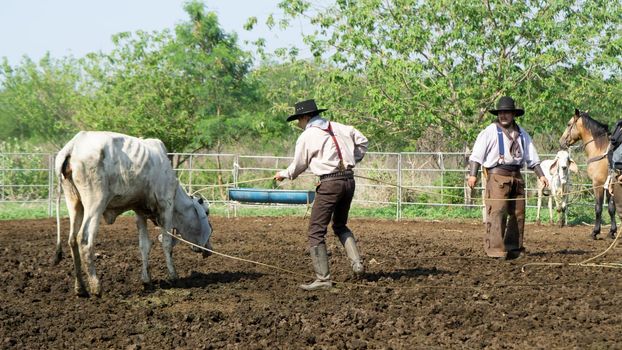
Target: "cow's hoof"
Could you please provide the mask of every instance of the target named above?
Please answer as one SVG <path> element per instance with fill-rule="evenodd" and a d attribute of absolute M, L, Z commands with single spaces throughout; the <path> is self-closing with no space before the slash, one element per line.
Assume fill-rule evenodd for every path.
<path fill-rule="evenodd" d="M 89 296 L 89 295 L 85 288 L 75 288 L 75 293 L 77 297 L 84 298 L 88 298 Z"/>
<path fill-rule="evenodd" d="M 74 291 L 77 297 L 88 297 L 89 295 L 82 280 L 80 279 L 76 279 L 74 282 Z"/>
<path fill-rule="evenodd" d="M 614 239 L 616 238 L 616 231 L 610 231 L 609 234 L 609 238 Z"/>
<path fill-rule="evenodd" d="M 146 285 L 147 284 L 151 284 L 152 282 L 152 281 L 151 277 L 149 273 L 144 273 L 144 271 L 141 275 L 141 279 L 142 283 Z"/>
<path fill-rule="evenodd" d="M 59 251 L 57 250 L 54 257 L 53 261 L 53 265 L 58 265 L 62 259 L 63 258 L 62 251 Z"/>
<path fill-rule="evenodd" d="M 593 232 L 590 237 L 591 237 L 592 240 L 596 240 L 598 239 L 597 235 L 598 237 L 599 232 Z"/>
<path fill-rule="evenodd" d="M 91 285 L 90 288 L 91 295 L 99 298 L 102 294 L 101 287 L 100 283 L 96 283 Z"/>
<path fill-rule="evenodd" d="M 178 275 L 174 269 L 173 271 L 169 271 L 168 278 L 169 281 L 175 281 L 179 279 Z"/>

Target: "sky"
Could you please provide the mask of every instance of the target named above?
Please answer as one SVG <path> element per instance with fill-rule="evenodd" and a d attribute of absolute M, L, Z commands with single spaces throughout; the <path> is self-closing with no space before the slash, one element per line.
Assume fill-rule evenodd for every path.
<path fill-rule="evenodd" d="M 87 53 L 99 51 L 108 52 L 113 48 L 111 36 L 119 32 L 143 30 L 147 31 L 173 29 L 175 25 L 189 19 L 182 8 L 186 0 L 2 0 L 0 11 L 0 57 L 6 57 L 11 65 L 17 65 L 25 55 L 37 62 L 48 51 L 54 59 L 67 56 L 82 57 Z M 217 13 L 221 28 L 228 33 L 237 32 L 242 49 L 252 50 L 252 46 L 244 44 L 244 40 L 266 39 L 266 45 L 269 51 L 279 47 L 294 45 L 300 48 L 302 57 L 311 56 L 302 42 L 302 31 L 311 31 L 300 21 L 287 31 L 270 31 L 263 23 L 271 12 L 278 17 L 282 12 L 277 6 L 279 0 L 203 0 L 209 10 Z M 253 31 L 247 31 L 242 27 L 250 16 L 258 17 L 258 23 Z"/>

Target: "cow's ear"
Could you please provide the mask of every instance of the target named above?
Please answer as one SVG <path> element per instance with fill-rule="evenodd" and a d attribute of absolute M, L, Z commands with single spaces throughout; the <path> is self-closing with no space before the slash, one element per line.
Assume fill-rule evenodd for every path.
<path fill-rule="evenodd" d="M 569 168 L 572 172 L 577 173 L 578 171 L 578 167 L 575 161 L 574 160 L 570 160 L 570 164 Z"/>
<path fill-rule="evenodd" d="M 549 169 L 549 174 L 551 175 L 555 175 L 557 172 L 558 159 L 556 158 Z"/>

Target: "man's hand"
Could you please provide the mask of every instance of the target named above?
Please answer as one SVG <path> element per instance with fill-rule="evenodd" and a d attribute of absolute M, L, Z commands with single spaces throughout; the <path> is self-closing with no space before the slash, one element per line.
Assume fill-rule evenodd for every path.
<path fill-rule="evenodd" d="M 275 180 L 279 182 L 285 179 L 286 178 L 282 176 L 278 173 L 280 172 L 277 172 L 274 177 L 274 181 Z"/>
<path fill-rule="evenodd" d="M 541 181 L 545 188 L 549 187 L 550 184 L 549 183 L 546 177 L 544 176 L 540 176 L 539 180 Z"/>
<path fill-rule="evenodd" d="M 469 176 L 467 180 L 467 184 L 472 190 L 475 186 L 477 181 L 477 177 L 475 176 Z"/>

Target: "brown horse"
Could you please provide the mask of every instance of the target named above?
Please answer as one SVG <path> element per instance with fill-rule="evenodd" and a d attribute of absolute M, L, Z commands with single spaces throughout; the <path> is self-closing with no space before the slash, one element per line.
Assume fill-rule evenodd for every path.
<path fill-rule="evenodd" d="M 609 143 L 609 133 L 608 126 L 591 118 L 587 112 L 581 112 L 575 108 L 575 113 L 569 121 L 565 130 L 559 141 L 562 148 L 566 148 L 581 139 L 585 152 L 588 158 L 587 163 L 587 173 L 592 182 L 595 198 L 595 212 L 596 220 L 591 236 L 594 240 L 600 232 L 601 228 L 603 200 L 606 195 L 608 203 L 608 212 L 611 218 L 611 225 L 609 233 L 609 237 L 614 238 L 617 230 L 615 215 L 616 211 L 613 199 L 609 192 L 605 190 L 603 186 L 606 181 L 608 174 L 608 161 L 607 154 Z"/>

